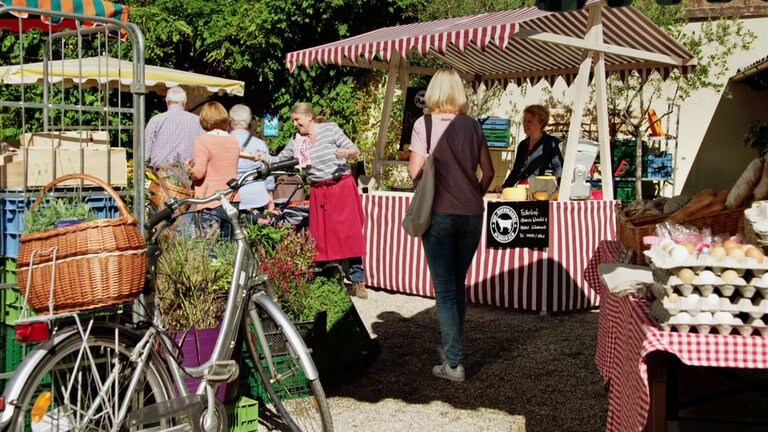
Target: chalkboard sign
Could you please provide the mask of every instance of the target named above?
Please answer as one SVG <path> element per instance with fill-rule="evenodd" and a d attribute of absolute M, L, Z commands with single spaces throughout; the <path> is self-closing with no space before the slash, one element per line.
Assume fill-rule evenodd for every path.
<path fill-rule="evenodd" d="M 401 135 L 400 140 L 399 150 L 403 150 L 405 144 L 410 144 L 413 129 L 413 125 L 417 119 L 423 115 L 426 104 L 424 97 L 427 88 L 419 87 L 408 87 L 407 89 L 403 114 Z"/>
<path fill-rule="evenodd" d="M 498 201 L 492 201 L 488 203 L 486 227 L 487 248 L 515 248 L 519 247 L 532 248 L 545 248 L 549 246 L 549 201 L 512 202 Z"/>

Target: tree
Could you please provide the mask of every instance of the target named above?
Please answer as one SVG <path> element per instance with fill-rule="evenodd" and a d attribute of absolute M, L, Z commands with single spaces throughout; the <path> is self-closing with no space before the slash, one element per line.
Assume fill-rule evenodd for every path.
<path fill-rule="evenodd" d="M 728 58 L 736 52 L 749 49 L 756 36 L 753 32 L 745 28 L 742 22 L 734 18 L 704 22 L 698 31 L 691 31 L 682 6 L 660 6 L 653 0 L 635 0 L 633 5 L 694 55 L 698 62 L 696 69 L 687 77 L 675 72 L 665 81 L 657 72 L 645 77 L 632 73 L 624 82 L 616 76 L 610 76 L 607 82 L 610 124 L 614 125 L 613 136 L 622 131 L 636 138 L 636 160 L 635 183 L 636 195 L 640 200 L 642 193 L 642 180 L 643 140 L 650 126 L 646 120 L 650 108 L 663 102 L 667 109 L 659 114 L 659 121 L 673 114 L 675 108 L 695 92 L 704 89 L 719 91 L 723 89 L 728 68 Z"/>

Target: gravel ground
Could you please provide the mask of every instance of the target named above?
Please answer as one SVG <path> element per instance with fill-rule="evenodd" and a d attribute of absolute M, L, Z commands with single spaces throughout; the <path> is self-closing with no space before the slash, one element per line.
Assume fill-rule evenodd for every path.
<path fill-rule="evenodd" d="M 437 350 L 439 335 L 434 300 L 370 289 L 367 301 L 355 298 L 354 302 L 372 337 L 377 338 L 382 349 L 380 354 L 365 371 L 344 382 L 324 382 L 337 432 L 367 431 L 422 431 L 426 432 L 503 431 L 604 431 L 607 403 L 601 377 L 595 366 L 594 357 L 597 335 L 598 312 L 582 312 L 563 315 L 544 315 L 516 312 L 497 307 L 469 305 L 465 327 L 465 340 L 467 382 L 457 383 L 433 378 L 431 368 L 440 361 Z M 262 417 L 260 430 L 270 431 L 269 421 Z"/>

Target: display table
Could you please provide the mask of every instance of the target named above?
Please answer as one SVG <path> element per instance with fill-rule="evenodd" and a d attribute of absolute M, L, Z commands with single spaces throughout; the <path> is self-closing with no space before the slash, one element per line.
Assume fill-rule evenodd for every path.
<path fill-rule="evenodd" d="M 549 202 L 549 247 L 544 249 L 514 248 L 487 248 L 485 231 L 468 274 L 468 301 L 475 303 L 494 305 L 512 309 L 547 312 L 559 312 L 592 308 L 600 304 L 596 285 L 589 285 L 585 282 L 584 270 L 600 241 L 615 238 L 614 201 L 574 201 L 570 202 Z M 375 192 L 361 196 L 366 219 L 365 230 L 367 253 L 364 261 L 367 285 L 387 290 L 430 297 L 434 296 L 432 284 L 420 239 L 411 237 L 401 228 L 401 222 L 413 193 Z"/>
<path fill-rule="evenodd" d="M 606 430 L 621 432 L 642 430 L 648 422 L 648 431 L 665 430 L 665 400 L 652 401 L 651 394 L 660 398 L 666 398 L 663 386 L 664 377 L 654 375 L 649 378 L 648 356 L 656 352 L 665 352 L 674 355 L 685 365 L 724 368 L 768 369 L 768 339 L 757 336 L 749 336 L 688 333 L 684 334 L 662 331 L 650 315 L 648 301 L 631 296 L 622 298 L 610 294 L 601 282 L 597 269 L 600 263 L 617 262 L 622 250 L 622 246 L 613 240 L 600 243 L 586 270 L 586 277 L 591 286 L 599 287 L 601 299 L 597 349 L 595 359 L 599 370 L 603 376 L 608 393 L 608 409 Z"/>

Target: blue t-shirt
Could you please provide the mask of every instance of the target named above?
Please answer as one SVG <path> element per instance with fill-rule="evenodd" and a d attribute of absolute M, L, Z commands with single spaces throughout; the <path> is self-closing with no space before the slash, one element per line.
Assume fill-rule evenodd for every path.
<path fill-rule="evenodd" d="M 249 183 L 240 189 L 240 209 L 244 210 L 264 207 L 269 203 L 270 199 L 269 192 L 275 189 L 274 177 L 268 177 L 266 180 L 253 182 Z M 247 130 L 234 130 L 230 133 L 236 137 L 240 145 L 242 151 L 249 154 L 258 153 L 268 154 L 269 151 L 264 141 L 252 135 Z M 261 166 L 262 162 L 257 162 L 240 158 L 238 164 L 238 176 Z M 244 149 L 243 144 L 247 141 L 249 136 L 252 136 Z"/>

